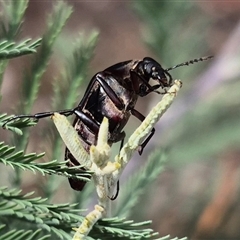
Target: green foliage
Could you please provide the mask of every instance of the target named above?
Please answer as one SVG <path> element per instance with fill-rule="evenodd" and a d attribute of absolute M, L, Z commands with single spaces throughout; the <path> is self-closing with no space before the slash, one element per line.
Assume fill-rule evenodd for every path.
<path fill-rule="evenodd" d="M 29 113 L 36 98 L 39 90 L 40 82 L 41 78 L 46 70 L 53 50 L 53 45 L 61 32 L 64 26 L 72 11 L 72 8 L 62 1 L 57 1 L 52 13 L 47 20 L 48 25 L 44 35 L 43 34 L 42 43 L 40 49 L 39 49 L 31 66 L 30 74 L 25 75 L 23 83 L 24 85 L 23 90 L 24 90 L 23 94 L 23 98 L 21 102 L 25 103 L 22 110 L 21 109 L 22 113 Z M 31 81 L 31 87 L 28 86 Z"/>
<path fill-rule="evenodd" d="M 161 151 L 157 151 L 150 155 L 148 160 L 144 166 L 137 171 L 131 177 L 124 185 L 121 190 L 121 194 L 122 196 L 118 202 L 118 206 L 115 210 L 115 215 L 118 216 L 122 216 L 126 217 L 131 215 L 131 212 L 136 205 L 140 197 L 145 193 L 146 193 L 147 188 L 157 177 L 164 169 L 164 165 L 166 161 L 166 155 L 162 153 L 162 149 Z"/>
<path fill-rule="evenodd" d="M 204 18 L 203 14 L 194 2 L 189 2 L 183 5 L 181 1 L 176 1 L 172 2 L 168 1 L 136 1 L 134 3 L 134 8 L 143 21 L 146 26 L 143 32 L 143 36 L 145 41 L 154 54 L 160 59 L 164 67 L 170 67 L 174 65 L 206 54 L 207 50 L 205 45 L 210 19 L 206 17 Z M 177 74 L 175 75 L 179 79 L 184 79 L 184 83 L 187 81 L 185 73 L 194 72 L 196 75 L 196 69 L 202 68 L 199 66 L 191 66 L 191 68 L 183 68 L 176 70 Z"/>
<path fill-rule="evenodd" d="M 181 158 L 180 164 L 185 164 L 193 159 L 206 158 L 217 155 L 225 149 L 229 147 L 238 148 L 240 142 L 239 138 L 240 134 L 239 124 L 240 112 L 235 110 L 240 107 L 239 95 L 237 91 L 233 90 L 239 88 L 240 84 L 238 82 L 224 86 L 221 90 L 221 86 L 218 87 L 214 96 L 204 101 L 199 102 L 191 112 L 185 114 L 183 119 L 176 128 L 176 135 L 171 137 L 172 143 L 175 144 L 175 151 L 170 154 L 176 164 Z M 186 149 L 187 147 L 188 151 L 180 151 L 180 149 Z M 230 94 L 225 94 L 229 92 Z M 185 128 L 186 125 L 188 129 Z"/>
<path fill-rule="evenodd" d="M 1 237 L 0 235 L 0 240 L 13 240 L 17 239 L 22 240 L 35 240 L 39 235 L 41 231 L 41 229 L 35 230 L 37 231 L 27 230 L 29 231 L 21 230 L 16 230 L 16 229 L 8 231 L 9 232 L 4 233 L 4 227 L 7 225 L 0 225 L 0 231 Z M 43 237 L 38 238 L 38 240 L 44 240 L 49 238 L 50 236 L 51 235 L 46 235 Z"/>
<path fill-rule="evenodd" d="M 240 86 L 239 81 L 228 85 L 223 83 L 224 77 L 220 70 L 222 67 L 217 66 L 211 68 L 211 74 L 206 75 L 196 83 L 189 73 L 193 72 L 196 77 L 196 69 L 201 69 L 205 64 L 200 63 L 193 66 L 189 67 L 183 67 L 170 73 L 174 77 L 182 79 L 183 83 L 183 91 L 188 91 L 183 95 L 179 96 L 178 105 L 175 110 L 174 121 L 173 119 L 174 132 L 166 126 L 165 132 L 162 136 L 167 144 L 173 148 L 169 153 L 170 162 L 174 167 L 194 161 L 202 158 L 207 159 L 218 154 L 229 146 L 236 146 L 239 142 L 239 135 L 238 126 L 239 112 L 234 110 L 240 107 L 238 90 Z M 208 16 L 204 17 L 204 13 L 193 1 L 186 4 L 179 2 L 157 1 L 145 2 L 147 1 L 135 1 L 134 5 L 136 12 L 140 15 L 147 27 L 143 34 L 146 42 L 167 67 L 197 56 L 206 55 L 208 51 L 207 42 L 212 20 Z M 231 69 L 231 60 L 222 66 L 225 69 Z M 239 62 L 239 57 L 234 61 Z M 192 81 L 187 82 L 188 78 Z M 214 59 L 208 63 L 214 62 Z"/>
<path fill-rule="evenodd" d="M 74 205 L 64 204 L 47 204 L 46 200 L 39 197 L 31 198 L 32 193 L 21 195 L 19 190 L 12 189 L 10 190 L 2 187 L 0 190 L 0 215 L 3 222 L 7 222 L 10 217 L 12 225 L 7 227 L 9 231 L 6 234 L 12 235 L 16 229 L 12 230 L 13 223 L 23 220 L 28 223 L 30 228 L 35 229 L 41 229 L 41 236 L 47 238 L 49 232 L 51 235 L 51 239 L 71 239 L 71 228 L 75 227 L 77 223 L 82 221 L 83 217 L 77 214 L 83 210 L 74 209 Z M 156 238 L 157 234 L 152 231 L 154 230 L 143 228 L 150 224 L 150 221 L 135 223 L 131 220 L 126 220 L 123 218 L 107 218 L 99 221 L 94 227 L 90 233 L 89 239 L 104 236 L 104 239 L 170 239 L 169 237 L 161 238 Z M 6 231 L 6 228 L 1 228 L 2 232 Z M 38 230 L 35 230 L 34 234 L 38 234 Z M 21 236 L 14 239 L 22 239 Z M 32 232 L 28 232 L 29 236 Z M 42 237 L 37 239 L 43 239 Z"/>
<path fill-rule="evenodd" d="M 224 194 L 227 188 L 223 191 L 225 185 L 222 181 L 226 176 L 229 164 L 238 162 L 240 138 L 239 118 L 240 96 L 239 91 L 240 87 L 239 68 L 240 57 L 239 52 L 239 31 L 237 27 L 225 32 L 226 42 L 217 34 L 216 26 L 220 20 L 214 20 L 213 12 L 208 12 L 204 6 L 193 1 L 184 4 L 180 1 L 135 1 L 135 9 L 142 19 L 144 25 L 143 34 L 146 42 L 157 56 L 163 66 L 169 67 L 195 57 L 214 54 L 215 58 L 208 62 L 171 71 L 173 78 L 180 78 L 183 83 L 183 89 L 171 111 L 166 114 L 166 122 L 160 121 L 156 130 L 161 136 L 158 145 L 164 144 L 169 148 L 167 166 L 178 174 L 171 177 L 172 184 L 164 183 L 163 187 L 167 188 L 168 199 L 163 203 L 159 204 L 159 211 L 155 214 L 162 213 L 159 223 L 164 222 L 174 210 L 183 213 L 182 209 L 188 209 L 184 219 L 189 219 L 182 227 L 184 232 L 191 232 L 196 225 L 204 208 L 205 217 L 215 208 L 218 200 L 229 199 L 228 194 Z M 213 239 L 218 239 L 224 235 L 226 240 L 233 236 L 239 236 L 239 232 L 228 228 L 228 224 L 224 222 L 214 231 L 216 222 L 212 222 L 212 227 L 208 225 L 208 231 L 198 226 L 203 235 Z M 233 211 L 225 212 L 225 206 L 218 213 L 228 219 Z M 232 210 L 237 201 L 237 197 L 227 202 Z M 215 201 L 210 203 L 209 208 L 205 208 L 211 195 Z M 234 193 L 238 192 L 237 184 L 233 183 L 235 187 Z M 210 52 L 208 46 L 212 48 L 216 53 Z M 196 72 L 201 70 L 202 74 L 198 76 Z M 216 191 L 217 185 L 222 192 Z M 238 173 L 238 168 L 234 164 L 234 168 Z M 219 165 L 224 164 L 219 172 Z M 188 182 L 189 178 L 195 182 Z M 146 203 L 146 199 L 139 203 Z M 205 182 L 205 188 L 201 188 Z M 174 225 L 173 221 L 168 222 Z M 200 186 L 196 186 L 197 181 Z"/>

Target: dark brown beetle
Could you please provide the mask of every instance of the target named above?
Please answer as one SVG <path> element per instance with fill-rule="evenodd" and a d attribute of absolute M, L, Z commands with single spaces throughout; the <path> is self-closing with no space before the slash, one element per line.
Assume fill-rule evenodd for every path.
<path fill-rule="evenodd" d="M 139 96 L 143 97 L 152 92 L 160 93 L 159 89 L 165 93 L 167 88 L 172 87 L 173 81 L 169 71 L 180 66 L 188 65 L 193 63 L 210 59 L 213 57 L 209 56 L 185 62 L 168 69 L 163 69 L 160 64 L 150 57 L 146 57 L 142 60 L 131 60 L 115 64 L 101 72 L 97 73 L 91 80 L 81 101 L 75 109 L 56 111 L 67 116 L 74 114 L 76 115 L 73 125 L 78 133 L 84 147 L 89 152 L 90 145 L 96 145 L 99 128 L 104 116 L 109 119 L 109 132 L 108 141 L 109 145 L 121 141 L 122 146 L 125 136 L 123 129 L 132 115 L 142 121 L 146 118 L 134 108 Z M 21 115 L 15 116 L 6 122 L 5 125 L 10 121 L 20 118 L 33 118 L 38 119 L 51 116 L 55 112 L 48 112 L 38 113 L 34 115 Z M 75 190 L 81 191 L 86 183 L 85 181 L 69 178 L 70 186 Z M 65 155 L 65 159 L 69 161 L 68 166 L 76 166 L 81 164 L 73 156 L 66 147 Z M 140 155 L 144 148 L 155 132 L 153 128 L 151 132 L 143 142 L 138 151 Z M 157 83 L 153 85 L 149 85 L 150 78 Z M 116 199 L 116 196 L 111 199 Z"/>

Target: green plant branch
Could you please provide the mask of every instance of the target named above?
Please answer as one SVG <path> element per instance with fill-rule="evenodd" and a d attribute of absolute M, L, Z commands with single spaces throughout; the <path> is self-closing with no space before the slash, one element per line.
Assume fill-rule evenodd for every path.
<path fill-rule="evenodd" d="M 7 39 L 11 40 L 19 33 L 21 26 L 23 22 L 23 17 L 27 8 L 28 4 L 28 0 L 23 0 L 19 1 L 2 1 L 2 4 L 5 16 L 6 16 L 7 20 L 8 23 L 4 25 L 2 21 L 2 29 L 3 33 L 6 38 Z"/>
<path fill-rule="evenodd" d="M 50 175 L 55 174 L 78 179 L 86 181 L 88 181 L 91 176 L 91 172 L 89 171 L 83 171 L 78 167 L 80 166 L 70 168 L 66 166 L 66 162 L 59 162 L 56 160 L 44 163 L 35 163 L 34 161 L 42 157 L 45 153 L 38 154 L 32 153 L 28 154 L 24 154 L 24 151 L 21 151 L 15 152 L 15 147 L 10 147 L 2 142 L 0 144 L 0 162 L 1 162 L 12 167 L 13 168 L 19 168 L 23 170 L 30 170 L 35 173 L 36 173 L 36 171 L 40 172 L 43 175 L 48 174 Z"/>
<path fill-rule="evenodd" d="M 21 28 L 21 26 L 23 22 L 23 17 L 25 13 L 26 9 L 28 5 L 28 0 L 23 0 L 19 1 L 1 1 L 1 6 L 2 4 L 3 9 L 2 13 L 6 19 L 1 18 L 0 25 L 1 23 L 0 30 L 0 41 L 4 40 L 13 41 L 14 39 L 17 35 Z M 7 59 L 6 61 L 0 61 L 0 86 L 2 85 L 3 75 L 8 63 Z"/>
<path fill-rule="evenodd" d="M 47 21 L 48 25 L 46 32 L 43 36 L 41 46 L 31 67 L 31 73 L 25 76 L 24 81 L 24 102 L 25 102 L 24 106 L 23 113 L 29 113 L 34 102 L 37 96 L 40 84 L 40 80 L 43 74 L 46 70 L 50 57 L 52 53 L 53 45 L 63 28 L 67 20 L 71 16 L 72 8 L 62 1 L 58 1 L 54 7 L 53 12 L 49 17 Z"/>
<path fill-rule="evenodd" d="M 53 9 L 52 13 L 49 17 L 47 21 L 48 25 L 46 32 L 43 37 L 41 44 L 36 55 L 35 60 L 31 61 L 34 62 L 30 68 L 30 73 L 24 77 L 23 86 L 23 95 L 19 102 L 20 106 L 17 107 L 21 109 L 22 114 L 26 113 L 30 113 L 38 93 L 41 79 L 43 75 L 46 70 L 48 64 L 52 53 L 53 45 L 63 28 L 72 11 L 72 8 L 62 1 L 57 1 Z M 26 149 L 27 144 L 29 136 L 29 132 L 26 131 L 24 135 L 20 139 L 17 135 L 14 142 L 18 147 L 20 149 Z M 16 185 L 20 185 L 20 172 L 17 172 L 14 182 Z"/>
<path fill-rule="evenodd" d="M 17 43 L 6 40 L 0 42 L 0 60 L 8 59 L 17 57 L 22 56 L 27 54 L 36 53 L 36 48 L 40 45 L 41 41 L 41 39 L 39 39 L 31 43 L 31 39 L 27 39 L 18 44 L 15 44 Z"/>
<path fill-rule="evenodd" d="M 84 81 L 86 82 L 89 80 L 86 80 L 88 67 L 90 60 L 92 59 L 98 37 L 98 31 L 92 31 L 87 38 L 83 33 L 77 38 L 74 44 L 74 48 L 70 58 L 67 59 L 65 69 L 62 74 L 60 79 L 56 78 L 53 84 L 54 96 L 53 95 L 52 106 L 54 110 L 59 108 L 64 109 L 68 109 L 73 107 L 74 105 L 79 103 L 80 94 L 81 90 L 79 88 Z M 62 98 L 63 94 L 66 96 L 64 99 Z"/>
<path fill-rule="evenodd" d="M 12 115 L 8 116 L 7 114 L 1 114 L 0 117 L 0 126 L 3 127 L 4 125 L 4 128 L 13 132 L 19 135 L 22 135 L 23 133 L 21 129 L 22 128 L 23 128 L 36 125 L 37 122 L 27 118 L 21 119 L 17 119 L 14 121 L 9 121 L 11 119 L 15 116 Z M 8 123 L 7 123 L 8 121 L 10 122 Z"/>
<path fill-rule="evenodd" d="M 30 230 L 26 231 L 24 230 L 20 230 L 14 229 L 5 233 L 4 232 L 5 229 L 3 228 L 6 228 L 6 225 L 0 225 L 0 240 L 13 240 L 17 239 L 32 240 L 36 240 L 36 237 L 38 237 L 39 234 L 40 236 L 41 230 L 42 229 L 35 230 L 37 231 Z M 50 236 L 51 235 L 46 235 L 43 237 L 37 238 L 39 240 L 44 240 L 49 238 Z"/>
<path fill-rule="evenodd" d="M 41 197 L 29 198 L 33 193 L 29 193 L 25 195 L 21 195 L 19 190 L 12 189 L 8 190 L 7 188 L 2 187 L 0 190 L 0 200 L 1 198 L 0 214 L 1 218 L 11 218 L 11 221 L 23 220 L 30 223 L 34 224 L 38 224 L 41 229 L 47 232 L 51 232 L 52 231 L 59 236 L 63 236 L 59 239 L 66 239 L 63 237 L 67 236 L 70 238 L 71 229 L 78 221 L 82 221 L 83 217 L 77 214 L 83 210 L 77 210 L 72 207 L 75 205 L 67 204 L 46 204 L 46 199 L 42 199 Z"/>
<path fill-rule="evenodd" d="M 1 202 L 0 211 L 0 217 L 6 219 L 11 218 L 11 221 L 22 219 L 30 223 L 37 223 L 39 228 L 40 228 L 44 231 L 57 234 L 60 239 L 70 239 L 69 231 L 79 222 L 83 221 L 83 217 L 77 213 L 84 211 L 74 209 L 74 205 L 64 204 L 46 204 L 46 200 L 39 197 L 33 198 L 29 198 L 33 193 L 29 193 L 25 195 L 21 195 L 19 190 L 13 189 L 8 189 L 4 187 L 0 187 L 0 198 Z M 130 239 L 162 239 L 160 238 L 156 238 L 157 234 L 152 229 L 146 228 L 152 221 L 147 221 L 135 223 L 131 220 L 126 220 L 123 218 L 110 218 L 101 220 L 95 225 L 89 235 L 92 238 L 98 238 L 100 234 L 104 234 L 104 239 Z"/>

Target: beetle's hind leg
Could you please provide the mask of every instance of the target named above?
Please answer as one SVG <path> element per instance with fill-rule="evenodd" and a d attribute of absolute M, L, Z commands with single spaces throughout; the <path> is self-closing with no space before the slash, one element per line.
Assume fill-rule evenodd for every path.
<path fill-rule="evenodd" d="M 57 113 L 62 114 L 66 116 L 72 115 L 74 113 L 74 109 L 69 109 L 71 110 L 67 109 L 69 110 L 64 110 L 56 111 L 46 112 L 38 113 L 31 115 L 18 115 L 14 116 L 11 118 L 7 120 L 6 121 L 2 126 L 4 129 L 5 127 L 8 123 L 9 123 L 18 119 L 24 119 L 24 118 L 26 119 L 31 118 L 36 120 L 37 121 L 42 118 L 48 117 L 52 116 L 55 112 L 59 112 Z"/>

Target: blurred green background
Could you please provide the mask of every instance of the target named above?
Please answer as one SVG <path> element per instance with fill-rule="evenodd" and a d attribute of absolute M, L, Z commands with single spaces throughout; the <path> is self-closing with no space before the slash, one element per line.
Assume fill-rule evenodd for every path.
<path fill-rule="evenodd" d="M 162 235 L 170 234 L 174 236 L 182 237 L 187 236 L 192 239 L 240 239 L 240 230 L 239 226 L 240 216 L 239 182 L 240 160 L 240 117 L 240 1 L 89 1 L 68 1 L 74 8 L 74 12 L 70 19 L 63 35 L 56 45 L 54 55 L 42 82 L 40 94 L 32 112 L 48 111 L 52 93 L 52 79 L 61 69 L 63 57 L 67 55 L 68 47 L 67 42 L 72 40 L 79 31 L 87 33 L 95 29 L 99 30 L 99 38 L 94 57 L 89 68 L 88 76 L 79 95 L 79 101 L 91 77 L 96 73 L 115 63 L 131 59 L 141 59 L 146 56 L 150 56 L 156 59 L 166 68 L 188 60 L 208 55 L 215 55 L 214 59 L 210 61 L 180 68 L 171 72 L 174 79 L 182 79 L 183 87 L 173 105 L 156 126 L 156 134 L 146 148 L 142 157 L 136 154 L 126 170 L 125 176 L 127 176 L 144 163 L 148 155 L 156 149 L 163 148 L 167 151 L 167 162 L 165 170 L 143 196 L 133 212 L 132 218 L 138 219 L 152 219 L 154 229 Z M 2 89 L 2 101 L 1 112 L 14 113 L 14 105 L 18 98 L 21 85 L 18 78 L 22 68 L 30 60 L 26 57 L 12 61 L 5 74 L 5 78 Z M 37 1 L 31 0 L 28 8 L 21 36 L 36 38 L 42 34 L 45 24 L 43 20 L 52 7 L 53 1 Z M 27 150 L 37 152 L 46 151 L 44 144 L 41 140 L 41 129 L 49 123 L 42 121 L 32 130 L 31 141 Z M 41 195 L 41 189 L 39 181 L 45 181 L 40 177 L 26 174 L 22 187 L 27 192 L 33 190 Z M 161 96 L 154 94 L 139 101 L 136 108 L 145 115 L 158 100 Z M 56 194 L 57 201 L 68 201 L 70 190 L 65 180 L 64 185 L 67 189 L 60 188 Z M 132 119 L 126 129 L 127 133 L 140 124 L 136 119 Z M 3 137 L 8 138 L 4 132 Z"/>

